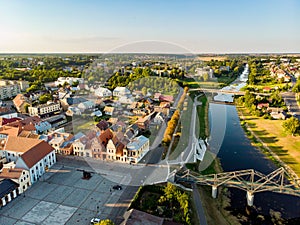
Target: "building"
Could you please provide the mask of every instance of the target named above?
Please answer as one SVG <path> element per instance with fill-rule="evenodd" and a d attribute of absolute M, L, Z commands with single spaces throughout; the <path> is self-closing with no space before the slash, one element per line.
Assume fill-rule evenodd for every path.
<path fill-rule="evenodd" d="M 104 110 L 103 110 L 106 115 L 108 115 L 112 116 L 115 109 L 114 107 L 109 106 L 105 106 Z"/>
<path fill-rule="evenodd" d="M 36 182 L 45 172 L 45 171 L 56 163 L 56 159 L 55 150 L 51 145 L 42 140 L 37 139 L 20 137 L 8 136 L 6 142 L 2 151 L 3 151 L 8 162 L 12 161 L 16 163 L 16 168 L 21 168 L 29 171 L 30 181 L 32 183 Z"/>
<path fill-rule="evenodd" d="M 23 113 L 27 113 L 28 108 L 31 104 L 30 100 L 24 95 L 22 94 L 18 94 L 13 100 L 13 102 L 18 112 Z"/>
<path fill-rule="evenodd" d="M 10 179 L 19 185 L 18 186 L 17 194 L 20 194 L 27 190 L 31 184 L 30 179 L 29 171 L 21 168 L 3 168 L 0 174 L 0 180 L 3 179 Z"/>
<path fill-rule="evenodd" d="M 50 115 L 54 115 L 52 114 L 58 113 L 62 110 L 61 109 L 60 103 L 56 103 L 53 102 L 41 105 L 40 105 L 33 107 L 28 107 L 28 111 L 30 116 L 37 116 L 44 117 Z"/>
<path fill-rule="evenodd" d="M 71 140 L 73 137 L 73 135 L 68 133 L 62 132 L 54 132 L 48 135 L 49 140 L 48 143 L 54 148 L 56 153 L 62 153 L 61 150 L 61 146 L 62 146 L 64 142 Z"/>
<path fill-rule="evenodd" d="M 131 94 L 130 90 L 125 87 L 116 87 L 113 91 L 113 96 L 118 97 L 129 95 L 131 95 Z"/>
<path fill-rule="evenodd" d="M 0 100 L 2 100 L 14 97 L 18 95 L 21 92 L 19 84 L 15 81 L 4 80 L 0 80 Z"/>
<path fill-rule="evenodd" d="M 86 102 L 79 103 L 77 107 L 79 108 L 81 112 L 83 112 L 87 110 L 91 110 L 91 109 L 95 108 L 95 103 L 92 101 L 84 101 Z"/>
<path fill-rule="evenodd" d="M 124 151 L 125 146 L 121 141 L 115 134 L 108 142 L 106 147 L 107 157 L 108 160 L 113 160 L 125 162 L 127 161 L 126 153 L 125 155 L 123 149 Z"/>
<path fill-rule="evenodd" d="M 133 139 L 127 144 L 125 153 L 124 153 L 127 157 L 127 161 L 131 163 L 138 163 L 149 150 L 149 139 L 142 135 Z"/>
<path fill-rule="evenodd" d="M 84 136 L 78 139 L 73 142 L 73 154 L 78 156 L 85 157 L 92 157 L 92 151 L 91 147 L 92 143 L 90 138 L 86 136 Z"/>
<path fill-rule="evenodd" d="M 36 124 L 35 125 L 36 131 L 39 135 L 40 134 L 46 133 L 50 131 L 52 127 L 50 123 L 46 121 L 42 121 L 40 122 Z"/>
<path fill-rule="evenodd" d="M 16 198 L 17 196 L 18 184 L 10 179 L 5 179 L 0 181 L 0 200 L 1 198 L 0 206 L 3 207 L 8 203 L 12 201 L 12 199 Z"/>
<path fill-rule="evenodd" d="M 61 85 L 62 86 L 65 84 L 71 85 L 76 82 L 80 83 L 78 84 L 83 84 L 84 82 L 84 78 L 68 77 L 60 77 L 56 80 L 58 81 L 55 81 L 55 85 L 57 86 Z"/>
<path fill-rule="evenodd" d="M 95 95 L 102 98 L 108 98 L 112 96 L 112 92 L 108 89 L 106 88 L 100 87 L 96 89 L 95 90 Z"/>

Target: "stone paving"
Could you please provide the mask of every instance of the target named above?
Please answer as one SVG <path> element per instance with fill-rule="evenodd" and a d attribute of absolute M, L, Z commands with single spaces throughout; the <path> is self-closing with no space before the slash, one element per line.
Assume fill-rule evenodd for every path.
<path fill-rule="evenodd" d="M 74 225 L 79 225 L 90 224 L 90 219 L 96 216 L 102 219 L 109 218 L 111 211 L 117 204 L 121 196 L 123 191 L 112 190 L 111 187 L 117 183 L 105 179 L 101 174 L 93 174 L 89 180 L 81 180 L 82 172 L 70 167 L 59 168 L 59 165 L 56 165 L 50 170 L 54 172 L 49 172 L 38 182 L 34 184 L 24 194 L 19 196 L 0 210 L 0 225 L 27 225 L 38 224 L 57 225 L 61 224 Z"/>

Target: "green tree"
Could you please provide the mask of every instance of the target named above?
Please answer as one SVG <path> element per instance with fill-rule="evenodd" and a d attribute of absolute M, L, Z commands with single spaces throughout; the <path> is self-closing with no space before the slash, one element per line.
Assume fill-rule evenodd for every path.
<path fill-rule="evenodd" d="M 52 100 L 52 95 L 50 94 L 44 94 L 39 97 L 39 102 L 42 104 L 46 103 L 47 101 Z"/>
<path fill-rule="evenodd" d="M 102 220 L 98 223 L 95 225 L 116 225 L 109 219 L 105 219 L 107 220 Z"/>
<path fill-rule="evenodd" d="M 143 92 L 141 93 L 145 96 L 147 93 L 147 88 L 144 86 L 141 91 Z"/>
<path fill-rule="evenodd" d="M 299 120 L 297 118 L 293 117 L 290 118 L 283 122 L 282 126 L 285 131 L 293 136 L 297 133 L 300 126 Z"/>
<path fill-rule="evenodd" d="M 204 73 L 203 76 L 203 81 L 205 82 L 209 80 L 209 76 L 208 73 Z"/>

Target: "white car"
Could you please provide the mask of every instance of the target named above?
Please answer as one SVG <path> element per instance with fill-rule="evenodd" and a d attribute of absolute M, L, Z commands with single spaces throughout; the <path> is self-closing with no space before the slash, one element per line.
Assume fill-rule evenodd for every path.
<path fill-rule="evenodd" d="M 92 225 L 96 224 L 100 222 L 100 219 L 99 218 L 95 218 L 95 217 L 91 219 L 91 225 Z"/>

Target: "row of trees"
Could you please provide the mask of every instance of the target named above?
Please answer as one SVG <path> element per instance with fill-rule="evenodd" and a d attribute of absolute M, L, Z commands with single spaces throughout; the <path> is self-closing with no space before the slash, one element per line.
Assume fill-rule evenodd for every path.
<path fill-rule="evenodd" d="M 185 86 L 184 91 L 178 102 L 177 106 L 177 110 L 175 111 L 167 125 L 162 142 L 166 145 L 170 144 L 170 143 L 172 139 L 172 135 L 174 134 L 176 127 L 178 124 L 180 117 L 180 112 L 187 93 L 188 92 L 188 88 L 186 87 Z"/>

